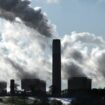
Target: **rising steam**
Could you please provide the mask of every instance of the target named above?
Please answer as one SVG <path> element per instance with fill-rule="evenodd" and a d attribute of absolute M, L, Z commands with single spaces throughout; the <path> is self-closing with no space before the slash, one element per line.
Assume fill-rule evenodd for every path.
<path fill-rule="evenodd" d="M 37 31 L 43 35 L 51 37 L 49 36 L 52 36 L 52 27 L 53 27 L 48 20 L 46 16 L 42 12 L 40 8 L 33 9 L 30 5 L 30 1 L 28 0 L 0 0 L 0 17 L 4 18 L 13 22 L 16 21 L 17 17 L 18 18 L 26 25 L 37 30 Z"/>
<path fill-rule="evenodd" d="M 52 26 L 49 22 L 46 16 L 42 13 L 41 9 L 33 9 L 30 5 L 30 1 L 28 0 L 0 0 L 0 15 L 3 19 L 2 22 L 3 20 L 2 28 L 0 36 L 0 80 L 7 80 L 7 81 L 12 78 L 17 79 L 21 79 L 27 77 L 33 77 L 31 78 L 39 77 L 42 79 L 51 81 L 52 64 L 51 59 L 52 59 L 51 48 L 51 43 L 52 39 L 51 37 L 53 34 Z M 104 84 L 105 78 L 105 41 L 104 39 L 93 34 L 86 32 L 79 33 L 73 32 L 69 35 L 65 35 L 62 39 L 61 37 L 62 59 L 62 78 L 67 79 L 73 76 L 86 76 L 93 79 L 93 83 L 94 87 L 101 87 L 105 86 L 105 82 Z"/>

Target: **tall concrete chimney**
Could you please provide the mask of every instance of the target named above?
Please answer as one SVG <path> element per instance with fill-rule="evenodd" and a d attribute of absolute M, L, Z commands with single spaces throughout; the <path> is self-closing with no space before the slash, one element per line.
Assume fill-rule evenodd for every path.
<path fill-rule="evenodd" d="M 52 87 L 52 94 L 53 96 L 57 96 L 57 97 L 61 96 L 61 49 L 60 40 L 58 39 L 54 39 L 53 42 L 53 48 L 52 57 L 53 55 L 52 62 L 52 70 L 53 68 L 52 75 L 52 84 L 53 82 Z"/>
<path fill-rule="evenodd" d="M 10 82 L 10 91 L 11 95 L 14 95 L 15 93 L 15 80 L 11 79 Z"/>

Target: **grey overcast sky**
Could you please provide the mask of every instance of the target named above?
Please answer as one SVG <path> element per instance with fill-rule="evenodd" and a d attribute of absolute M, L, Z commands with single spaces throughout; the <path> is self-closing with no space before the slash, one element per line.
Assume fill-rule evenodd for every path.
<path fill-rule="evenodd" d="M 105 0 L 32 0 L 32 6 L 34 7 L 38 6 L 42 8 L 43 11 L 47 13 L 49 18 L 52 22 L 53 23 L 57 26 L 57 30 L 60 35 L 62 35 L 70 33 L 73 31 L 80 32 L 86 32 L 95 33 L 93 34 L 104 36 L 105 34 Z"/>

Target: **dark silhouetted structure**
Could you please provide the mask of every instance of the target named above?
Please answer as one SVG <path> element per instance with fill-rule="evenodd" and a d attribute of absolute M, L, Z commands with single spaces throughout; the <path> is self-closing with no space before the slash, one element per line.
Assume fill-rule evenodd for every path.
<path fill-rule="evenodd" d="M 15 93 L 15 80 L 11 79 L 13 80 L 10 80 L 10 91 L 11 95 L 14 95 Z"/>
<path fill-rule="evenodd" d="M 69 79 L 68 82 L 68 95 L 71 96 L 75 97 L 80 96 L 78 97 L 82 96 L 80 97 L 84 96 L 88 96 L 89 92 L 91 89 L 91 79 L 90 79 L 86 77 L 73 77 Z"/>
<path fill-rule="evenodd" d="M 6 90 L 7 88 L 7 83 L 2 81 L 0 81 L 0 92 L 2 90 Z"/>
<path fill-rule="evenodd" d="M 52 70 L 53 68 L 52 75 L 52 84 L 53 82 L 52 87 L 52 95 L 55 96 L 60 96 L 61 94 L 61 49 L 60 40 L 58 39 L 54 39 L 53 42 L 53 50 L 52 55 L 53 53 L 52 57 L 53 55 L 52 62 Z"/>
<path fill-rule="evenodd" d="M 0 94 L 5 94 L 7 91 L 7 83 L 3 81 L 0 81 Z"/>
<path fill-rule="evenodd" d="M 92 80 L 86 77 L 75 77 L 69 78 L 68 83 L 68 89 L 65 89 L 61 91 L 61 49 L 60 40 L 58 39 L 54 39 L 53 42 L 52 63 L 52 86 L 51 86 L 49 91 L 46 91 L 46 82 L 42 80 L 36 78 L 34 79 L 22 79 L 21 82 L 21 87 L 22 89 L 20 90 L 17 88 L 18 84 L 15 84 L 15 80 L 12 79 L 10 82 L 10 89 L 9 93 L 6 89 L 7 89 L 7 83 L 5 82 L 0 82 L 0 96 L 3 97 L 7 96 L 11 96 L 10 98 L 13 104 L 15 104 L 15 98 L 18 99 L 17 95 L 18 97 L 19 95 L 19 102 L 23 102 L 19 104 L 25 105 L 31 103 L 33 99 L 33 98 L 35 98 L 34 103 L 31 104 L 34 105 L 35 104 L 40 105 L 62 105 L 62 102 L 59 101 L 58 98 L 69 98 L 71 102 L 72 105 L 104 105 L 105 103 L 105 88 L 101 89 L 95 89 L 97 88 L 92 89 L 91 82 L 92 84 Z M 25 100 L 29 100 L 27 99 L 32 98 L 32 100 L 29 101 L 29 103 L 27 103 L 28 101 L 25 102 Z M 52 101 L 53 98 L 58 99 Z M 16 104 L 18 104 L 18 101 L 16 101 Z M 0 103 L 2 100 L 3 99 L 0 99 Z M 24 98 L 24 101 L 21 101 L 21 99 L 23 100 Z M 50 99 L 51 99 L 51 103 L 50 104 Z"/>
<path fill-rule="evenodd" d="M 71 90 L 84 90 L 91 89 L 91 79 L 90 79 L 86 77 L 73 77 L 69 79 L 68 82 L 68 89 Z"/>
<path fill-rule="evenodd" d="M 43 95 L 46 91 L 46 84 L 43 80 L 37 79 L 25 79 L 21 80 L 21 88 L 24 89 L 25 92 L 29 92 L 28 91 L 32 93 L 32 94 L 39 95 L 39 94 Z"/>

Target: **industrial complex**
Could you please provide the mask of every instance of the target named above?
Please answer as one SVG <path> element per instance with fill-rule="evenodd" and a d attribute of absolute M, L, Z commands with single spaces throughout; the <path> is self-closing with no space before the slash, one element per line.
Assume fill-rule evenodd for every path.
<path fill-rule="evenodd" d="M 104 92 L 105 94 L 105 89 L 100 90 L 94 89 L 92 89 L 92 80 L 86 77 L 72 77 L 67 80 L 68 84 L 68 88 L 65 90 L 61 90 L 61 44 L 59 39 L 54 39 L 52 45 L 53 45 L 52 50 L 52 84 L 50 92 L 48 91 L 46 91 L 46 82 L 37 78 L 31 79 L 29 79 L 25 78 L 21 80 L 21 90 L 18 90 L 16 87 L 15 80 L 10 80 L 10 90 L 11 91 L 7 92 L 7 83 L 3 81 L 0 82 L 0 95 L 3 96 L 13 95 L 18 96 L 35 96 L 44 97 L 42 96 L 51 97 L 73 97 L 77 96 L 81 94 L 82 96 L 87 95 L 96 95 L 94 96 L 98 95 L 103 96 L 105 95 Z"/>

